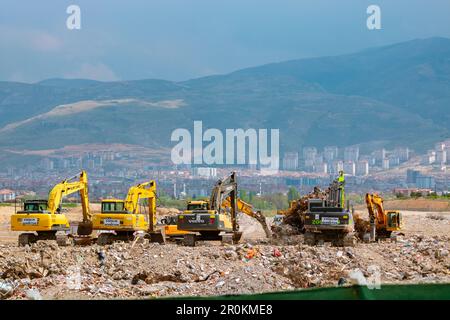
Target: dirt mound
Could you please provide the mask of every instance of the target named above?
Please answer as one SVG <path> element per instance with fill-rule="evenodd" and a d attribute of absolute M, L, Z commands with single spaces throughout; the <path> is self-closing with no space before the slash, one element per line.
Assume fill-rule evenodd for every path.
<path fill-rule="evenodd" d="M 159 208 L 158 206 L 157 211 L 157 216 L 159 217 L 170 216 L 174 216 L 180 213 L 181 213 L 181 211 L 175 208 Z"/>

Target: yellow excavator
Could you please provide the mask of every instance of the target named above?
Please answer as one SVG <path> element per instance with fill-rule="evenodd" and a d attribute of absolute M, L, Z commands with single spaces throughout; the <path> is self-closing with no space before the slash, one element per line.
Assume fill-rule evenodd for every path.
<path fill-rule="evenodd" d="M 69 222 L 67 218 L 61 211 L 62 201 L 64 197 L 79 191 L 81 200 L 83 216 L 83 221 L 78 224 L 77 235 L 90 235 L 92 232 L 91 215 L 89 207 L 88 188 L 88 180 L 86 171 L 82 171 L 77 175 L 66 179 L 55 185 L 49 193 L 48 200 L 28 200 L 23 203 L 23 210 L 18 211 L 11 216 L 11 231 L 23 231 L 19 236 L 19 246 L 22 246 L 33 243 L 39 240 L 56 240 L 59 245 L 66 245 L 70 228 Z M 78 181 L 74 179 L 78 177 Z"/>
<path fill-rule="evenodd" d="M 401 213 L 396 210 L 385 210 L 383 204 L 383 198 L 376 194 L 371 194 L 367 193 L 365 197 L 367 207 L 369 214 L 370 231 L 368 237 L 368 241 L 375 241 L 379 239 L 383 239 L 390 238 L 395 240 L 397 236 L 397 232 L 401 230 L 403 222 Z"/>
<path fill-rule="evenodd" d="M 153 180 L 130 187 L 125 200 L 112 198 L 102 200 L 101 205 L 101 212 L 97 213 L 92 216 L 93 230 L 110 231 L 99 233 L 97 240 L 97 244 L 102 245 L 110 244 L 116 240 L 129 241 L 134 239 L 136 232 L 140 232 L 150 237 L 151 241 L 165 242 L 161 232 L 156 230 L 157 217 L 156 216 L 156 182 Z M 142 212 L 140 200 L 144 199 L 148 202 L 148 213 Z"/>
<path fill-rule="evenodd" d="M 237 184 L 236 173 L 232 172 L 229 176 L 218 181 L 214 186 L 211 193 L 209 201 L 189 201 L 187 208 L 183 213 L 178 215 L 177 224 L 178 230 L 187 231 L 183 239 L 184 245 L 189 246 L 195 246 L 196 240 L 221 240 L 225 243 L 238 243 L 243 233 L 239 231 L 239 226 L 237 220 L 237 213 L 240 207 L 243 212 L 254 217 L 263 215 L 260 213 L 255 213 L 251 206 L 238 199 L 237 194 Z M 269 229 L 266 226 L 265 231 Z"/>

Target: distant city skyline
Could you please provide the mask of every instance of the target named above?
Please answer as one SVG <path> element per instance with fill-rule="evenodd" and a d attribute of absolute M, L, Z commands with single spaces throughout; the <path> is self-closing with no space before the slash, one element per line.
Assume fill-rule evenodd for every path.
<path fill-rule="evenodd" d="M 126 2 L 98 0 L 94 2 L 85 0 L 32 2 L 3 0 L 0 15 L 0 81 L 35 82 L 51 78 L 82 78 L 107 81 L 143 79 L 153 78 L 179 81 L 203 76 L 227 73 L 243 68 L 274 62 L 303 58 L 350 53 L 373 47 L 421 38 L 436 37 L 450 38 L 449 2 L 443 1 L 398 0 L 394 2 L 385 0 L 309 1 L 282 0 L 277 2 L 261 0 L 236 1 L 174 0 L 130 1 Z M 366 27 L 367 7 L 372 4 L 381 6 L 381 30 L 370 30 Z M 66 28 L 67 7 L 74 4 L 81 8 L 81 30 L 70 30 Z"/>

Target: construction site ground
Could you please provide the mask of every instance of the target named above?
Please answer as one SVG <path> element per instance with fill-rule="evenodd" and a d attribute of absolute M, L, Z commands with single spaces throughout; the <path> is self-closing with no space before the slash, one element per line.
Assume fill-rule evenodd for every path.
<path fill-rule="evenodd" d="M 4 289 L 7 284 L 15 289 L 8 292 L 4 290 L 0 297 L 10 299 L 80 299 L 143 298 L 181 296 L 203 296 L 271 292 L 316 287 L 350 285 L 364 277 L 372 280 L 379 273 L 382 285 L 388 283 L 450 283 L 449 239 L 450 235 L 450 212 L 402 211 L 404 218 L 404 235 L 397 242 L 359 243 L 352 248 L 332 247 L 328 244 L 313 247 L 304 245 L 302 235 L 287 236 L 280 239 L 266 240 L 261 226 L 249 216 L 239 216 L 243 238 L 238 245 L 223 245 L 219 242 L 199 242 L 196 247 L 186 247 L 173 243 L 162 245 L 148 242 L 120 243 L 102 247 L 97 245 L 60 247 L 53 241 L 40 242 L 26 247 L 17 247 L 17 233 L 9 231 L 9 218 L 15 207 L 0 206 L 0 281 Z M 81 220 L 80 208 L 69 208 L 67 214 L 71 220 Z M 159 210 L 161 215 L 175 211 Z M 98 211 L 98 205 L 93 204 L 92 209 Z"/>

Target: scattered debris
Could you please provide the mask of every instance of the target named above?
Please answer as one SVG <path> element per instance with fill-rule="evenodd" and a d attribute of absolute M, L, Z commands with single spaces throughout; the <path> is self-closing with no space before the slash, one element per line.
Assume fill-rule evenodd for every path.
<path fill-rule="evenodd" d="M 280 251 L 276 248 L 274 248 L 273 252 L 273 256 L 276 257 L 281 257 L 282 255 Z"/>
<path fill-rule="evenodd" d="M 39 291 L 40 290 L 34 289 L 30 289 L 26 290 L 26 295 L 27 299 L 32 300 L 42 300 L 42 297 Z"/>
<path fill-rule="evenodd" d="M 16 243 L 0 242 L 0 297 L 10 299 L 93 299 L 220 295 L 227 294 L 248 294 L 317 287 L 352 285 L 356 281 L 362 282 L 370 277 L 372 265 L 379 268 L 381 283 L 423 283 L 450 282 L 450 237 L 448 233 L 449 225 L 422 215 L 405 216 L 406 227 L 405 236 L 396 242 L 384 241 L 377 243 L 357 243 L 355 247 L 335 247 L 328 244 L 321 246 L 311 246 L 304 244 L 302 234 L 285 236 L 281 239 L 267 240 L 257 222 L 250 219 L 246 220 L 259 227 L 254 229 L 261 235 L 260 239 L 251 237 L 238 244 L 224 245 L 219 242 L 199 242 L 195 248 L 169 243 L 163 246 L 145 241 L 133 243 L 117 242 L 110 245 L 74 246 L 60 247 L 53 241 L 38 242 L 25 247 L 18 247 Z"/>

